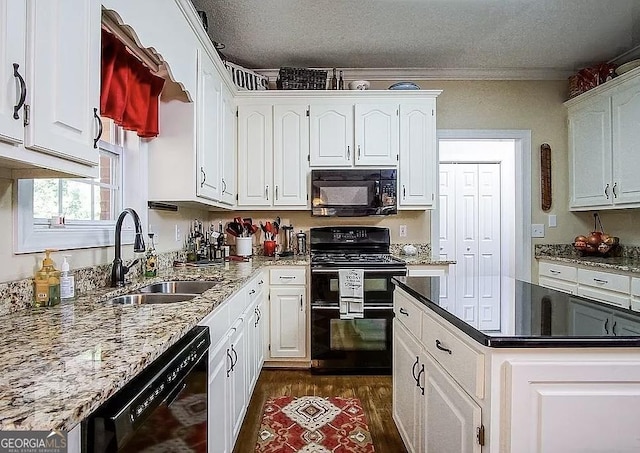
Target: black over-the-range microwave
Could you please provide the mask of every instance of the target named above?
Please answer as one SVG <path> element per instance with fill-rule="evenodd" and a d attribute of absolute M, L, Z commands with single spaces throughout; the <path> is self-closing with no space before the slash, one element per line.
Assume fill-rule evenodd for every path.
<path fill-rule="evenodd" d="M 333 169 L 329 170 L 311 170 L 311 194 L 312 198 L 311 207 L 313 216 L 357 216 L 388 215 L 397 213 L 397 170 L 393 169 Z"/>

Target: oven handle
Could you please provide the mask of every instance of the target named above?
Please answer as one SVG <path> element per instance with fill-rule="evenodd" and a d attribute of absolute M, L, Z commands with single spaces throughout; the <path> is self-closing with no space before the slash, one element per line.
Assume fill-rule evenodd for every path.
<path fill-rule="evenodd" d="M 393 275 L 406 275 L 406 268 L 365 268 L 363 273 L 387 273 Z M 324 268 L 312 268 L 311 271 L 312 274 L 316 273 L 318 274 L 325 273 L 329 273 L 338 274 L 338 268 L 330 268 L 332 269 Z M 357 263 L 354 263 L 354 268 L 358 268 Z"/>

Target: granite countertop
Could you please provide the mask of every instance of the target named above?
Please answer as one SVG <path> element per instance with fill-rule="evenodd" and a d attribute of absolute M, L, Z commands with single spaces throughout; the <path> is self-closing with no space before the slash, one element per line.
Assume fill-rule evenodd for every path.
<path fill-rule="evenodd" d="M 258 269 L 272 265 L 309 265 L 308 257 L 271 259 L 256 256 L 252 261 L 231 263 L 199 268 L 194 267 L 174 268 L 161 271 L 158 277 L 137 280 L 120 289 L 106 288 L 94 291 L 75 300 L 53 307 L 22 310 L 2 317 L 4 324 L 0 347 L 0 429 L 41 430 L 61 429 L 69 430 L 86 417 L 149 364 L 158 357 L 227 298 L 243 286 Z M 189 301 L 175 303 L 132 306 L 116 306 L 102 302 L 116 295 L 128 293 L 154 282 L 165 280 L 218 280 L 220 284 Z"/>
<path fill-rule="evenodd" d="M 455 264 L 457 261 L 441 260 L 433 259 L 430 253 L 419 253 L 415 255 L 409 255 L 399 254 L 393 255 L 396 257 L 405 261 L 408 266 L 417 265 L 446 265 Z"/>
<path fill-rule="evenodd" d="M 502 277 L 500 284 L 504 291 L 512 292 L 513 308 L 502 311 L 509 314 L 502 317 L 499 330 L 481 330 L 471 325 L 439 305 L 440 279 L 436 277 L 393 277 L 394 283 L 443 319 L 464 332 L 468 336 L 482 345 L 497 348 L 535 348 L 640 347 L 640 335 L 613 336 L 607 333 L 600 323 L 593 322 L 593 313 L 598 313 L 600 317 L 614 319 L 621 325 L 633 326 L 633 330 L 627 328 L 625 332 L 640 331 L 640 313 L 557 291 L 507 277 Z"/>

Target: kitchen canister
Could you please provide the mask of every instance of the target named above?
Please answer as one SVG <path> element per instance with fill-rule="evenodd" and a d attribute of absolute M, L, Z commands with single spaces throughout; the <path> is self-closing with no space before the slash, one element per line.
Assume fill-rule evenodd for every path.
<path fill-rule="evenodd" d="M 236 237 L 236 255 L 241 256 L 252 256 L 252 243 L 253 237 Z"/>

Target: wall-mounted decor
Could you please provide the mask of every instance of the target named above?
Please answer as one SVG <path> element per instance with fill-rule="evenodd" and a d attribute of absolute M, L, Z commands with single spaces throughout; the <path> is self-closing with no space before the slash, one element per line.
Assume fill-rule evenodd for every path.
<path fill-rule="evenodd" d="M 551 210 L 552 200 L 551 164 L 551 149 L 549 144 L 544 143 L 540 146 L 541 156 L 540 164 L 541 170 L 540 169 L 541 177 L 541 207 L 544 212 Z"/>

